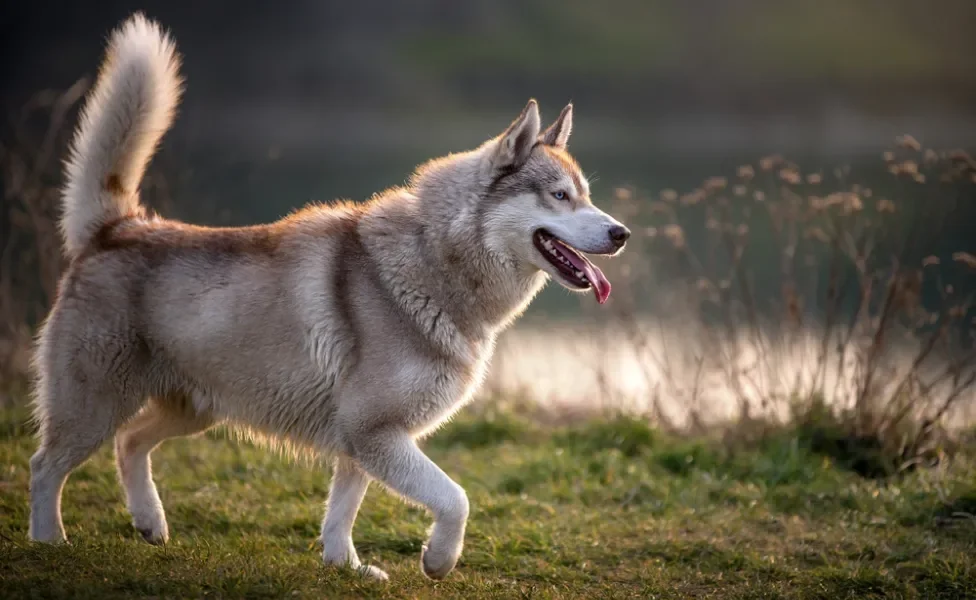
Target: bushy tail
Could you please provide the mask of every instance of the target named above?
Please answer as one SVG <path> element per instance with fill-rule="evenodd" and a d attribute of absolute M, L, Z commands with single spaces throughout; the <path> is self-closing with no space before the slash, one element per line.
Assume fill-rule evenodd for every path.
<path fill-rule="evenodd" d="M 66 184 L 63 195 L 63 212 L 60 224 L 66 252 L 70 258 L 77 257 L 103 224 L 128 216 L 142 215 L 144 211 L 139 202 L 138 188 L 146 167 L 161 137 L 171 125 L 181 92 L 182 82 L 179 75 L 179 59 L 172 41 L 156 23 L 137 13 L 111 35 L 105 59 L 94 88 L 86 101 L 66 166 Z"/>

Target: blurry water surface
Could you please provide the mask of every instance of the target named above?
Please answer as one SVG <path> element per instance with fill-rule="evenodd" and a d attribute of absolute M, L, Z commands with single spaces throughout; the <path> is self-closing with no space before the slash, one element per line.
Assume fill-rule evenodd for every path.
<path fill-rule="evenodd" d="M 811 400 L 811 391 L 820 389 L 827 404 L 837 408 L 851 408 L 856 400 L 857 383 L 865 375 L 857 368 L 864 363 L 855 359 L 856 347 L 851 347 L 844 355 L 829 349 L 822 374 L 820 370 L 821 336 L 815 331 L 789 336 L 788 341 L 768 337 L 758 340 L 744 330 L 735 343 L 710 343 L 694 325 L 660 319 L 647 319 L 641 326 L 642 340 L 636 344 L 615 325 L 557 320 L 524 322 L 502 336 L 482 393 L 486 397 L 519 399 L 537 405 L 557 419 L 619 411 L 652 416 L 659 413 L 677 427 L 687 426 L 692 413 L 704 424 L 720 424 L 738 419 L 745 403 L 751 417 L 788 418 L 794 402 L 802 406 Z M 874 396 L 888 399 L 910 370 L 920 344 L 904 337 L 884 356 L 875 379 Z M 945 419 L 954 428 L 976 424 L 976 389 L 965 390 Z M 912 414 L 929 414 L 950 389 L 945 384 L 931 389 L 932 405 L 917 401 Z M 920 374 L 931 378 L 945 366 L 934 360 Z"/>

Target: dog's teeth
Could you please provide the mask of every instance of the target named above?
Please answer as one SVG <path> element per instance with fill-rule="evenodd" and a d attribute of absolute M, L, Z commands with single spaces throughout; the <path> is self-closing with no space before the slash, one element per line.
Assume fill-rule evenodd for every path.
<path fill-rule="evenodd" d="M 575 275 L 579 278 L 583 280 L 585 280 L 584 274 L 582 271 L 576 270 L 575 273 Z"/>

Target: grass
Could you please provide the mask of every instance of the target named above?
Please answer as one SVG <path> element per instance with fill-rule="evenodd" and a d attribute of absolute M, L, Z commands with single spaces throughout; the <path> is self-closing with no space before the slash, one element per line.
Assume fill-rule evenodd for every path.
<path fill-rule="evenodd" d="M 4 598 L 220 597 L 561 598 L 706 598 L 958 598 L 976 595 L 976 461 L 962 453 L 936 469 L 918 469 L 895 478 L 866 479 L 816 450 L 807 438 L 780 431 L 748 445 L 670 438 L 635 420 L 617 419 L 552 429 L 506 414 L 462 417 L 426 443 L 429 454 L 467 489 L 473 506 L 464 553 L 457 569 L 444 582 L 432 583 L 418 572 L 419 553 L 430 521 L 424 512 L 396 500 L 374 485 L 370 490 L 354 532 L 361 557 L 389 571 L 392 580 L 385 585 L 322 566 L 316 539 L 329 477 L 323 467 L 293 462 L 217 433 L 164 444 L 153 458 L 173 537 L 165 548 L 144 544 L 127 520 L 109 449 L 105 448 L 71 477 L 64 494 L 64 521 L 72 544 L 55 548 L 27 542 L 29 456 L 35 447 L 22 411 L 0 413 L 0 596 Z"/>

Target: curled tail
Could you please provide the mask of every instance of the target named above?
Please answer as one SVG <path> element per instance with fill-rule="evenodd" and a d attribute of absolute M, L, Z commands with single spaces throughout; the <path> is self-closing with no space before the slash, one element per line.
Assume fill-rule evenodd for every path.
<path fill-rule="evenodd" d="M 181 92 L 179 61 L 173 42 L 156 23 L 136 13 L 111 35 L 105 59 L 94 88 L 87 100 L 72 142 L 70 156 L 66 165 L 66 184 L 63 194 L 63 212 L 60 223 L 65 249 L 69 258 L 76 258 L 105 223 L 126 217 L 145 214 L 138 197 L 138 188 L 148 163 L 161 137 L 171 125 Z"/>

